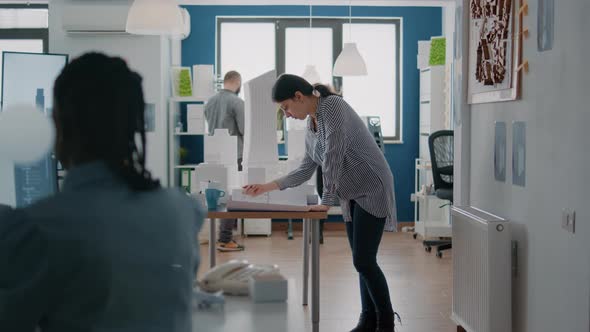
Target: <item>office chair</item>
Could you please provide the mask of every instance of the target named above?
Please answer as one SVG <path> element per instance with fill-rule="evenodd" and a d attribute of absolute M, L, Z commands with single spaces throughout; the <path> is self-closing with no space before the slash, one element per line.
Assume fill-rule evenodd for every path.
<path fill-rule="evenodd" d="M 451 130 L 441 130 L 431 134 L 428 141 L 431 159 L 433 177 L 435 193 L 437 197 L 443 200 L 449 200 L 452 205 L 453 199 L 454 141 L 454 132 Z M 437 246 L 437 251 L 436 256 L 442 259 L 442 251 L 452 249 L 452 240 L 426 240 L 422 242 L 427 252 L 431 251 L 432 246 Z"/>

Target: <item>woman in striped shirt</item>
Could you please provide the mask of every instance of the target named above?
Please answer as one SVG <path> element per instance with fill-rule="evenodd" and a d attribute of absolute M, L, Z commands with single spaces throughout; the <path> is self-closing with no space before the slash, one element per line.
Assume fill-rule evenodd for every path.
<path fill-rule="evenodd" d="M 330 206 L 341 205 L 353 258 L 353 263 L 359 275 L 362 310 L 355 332 L 368 331 L 375 332 L 394 331 L 394 315 L 398 315 L 393 310 L 385 277 L 377 263 L 377 252 L 386 223 L 396 225 L 396 218 L 393 175 L 383 155 L 365 124 L 346 101 L 322 85 L 313 86 L 301 77 L 286 74 L 279 77 L 274 86 L 272 93 L 274 101 L 279 103 L 286 116 L 307 121 L 306 146 L 306 155 L 298 168 L 284 177 L 266 184 L 257 184 L 244 186 L 245 193 L 256 196 L 272 190 L 282 190 L 303 184 L 311 178 L 318 165 L 322 167 L 324 188 L 321 205 L 313 206 L 313 211 L 327 211 Z"/>

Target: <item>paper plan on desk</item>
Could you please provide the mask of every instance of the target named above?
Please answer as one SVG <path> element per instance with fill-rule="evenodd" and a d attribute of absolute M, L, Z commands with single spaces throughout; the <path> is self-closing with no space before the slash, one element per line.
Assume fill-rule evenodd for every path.
<path fill-rule="evenodd" d="M 302 212 L 310 211 L 310 208 L 307 204 L 307 200 L 306 196 L 301 196 L 300 193 L 292 192 L 288 190 L 268 193 L 255 197 L 250 196 L 243 194 L 242 189 L 236 189 L 232 191 L 232 198 L 227 202 L 227 210 L 232 211 L 240 210 L 243 211 L 247 210 L 260 211 L 279 211 Z"/>
<path fill-rule="evenodd" d="M 236 201 L 230 200 L 227 204 L 227 211 L 266 211 L 289 212 L 310 212 L 310 207 L 308 206 L 284 205 L 280 204 L 258 203 L 245 202 L 241 201 Z"/>

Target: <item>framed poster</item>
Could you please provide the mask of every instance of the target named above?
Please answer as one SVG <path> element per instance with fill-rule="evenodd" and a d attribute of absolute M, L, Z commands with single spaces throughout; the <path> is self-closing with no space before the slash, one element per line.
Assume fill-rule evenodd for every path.
<path fill-rule="evenodd" d="M 541 52 L 548 51 L 553 49 L 554 40 L 554 36 L 555 4 L 554 0 L 540 0 L 538 4 L 537 31 L 537 43 L 538 51 Z"/>
<path fill-rule="evenodd" d="M 468 103 L 472 104 L 515 100 L 518 96 L 519 73 L 517 69 L 520 62 L 520 37 L 516 10 L 517 0 L 470 0 L 469 17 L 469 46 Z"/>

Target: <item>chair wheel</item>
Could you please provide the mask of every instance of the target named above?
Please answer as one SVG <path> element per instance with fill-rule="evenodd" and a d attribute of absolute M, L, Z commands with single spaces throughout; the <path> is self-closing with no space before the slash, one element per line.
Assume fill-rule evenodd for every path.
<path fill-rule="evenodd" d="M 443 253 L 439 251 L 436 253 L 436 258 L 437 256 L 440 260 L 443 256 Z"/>
<path fill-rule="evenodd" d="M 419 234 L 415 233 L 413 235 L 413 239 L 417 239 L 417 235 Z"/>
<path fill-rule="evenodd" d="M 430 246 L 426 246 L 425 249 L 426 252 L 430 253 L 432 249 Z"/>

